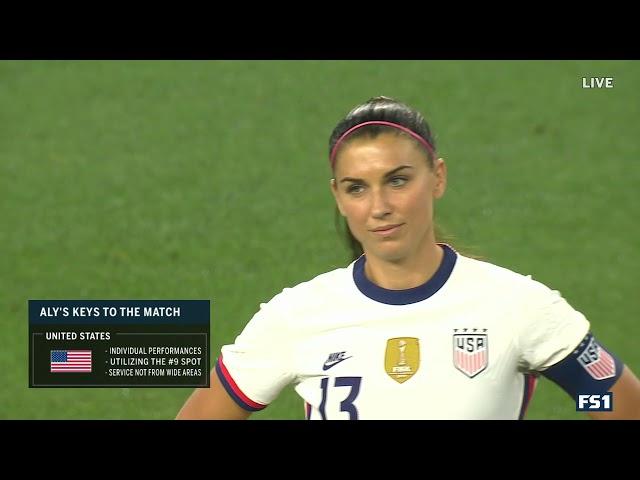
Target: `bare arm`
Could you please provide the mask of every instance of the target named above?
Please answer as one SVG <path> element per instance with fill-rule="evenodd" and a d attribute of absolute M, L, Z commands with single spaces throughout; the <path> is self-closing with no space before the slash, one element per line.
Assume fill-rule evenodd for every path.
<path fill-rule="evenodd" d="M 195 390 L 185 403 L 177 415 L 176 420 L 193 420 L 197 419 L 226 420 L 243 420 L 248 418 L 251 413 L 238 405 L 229 395 L 221 383 L 214 369 L 210 374 L 210 388 L 199 388 Z"/>
<path fill-rule="evenodd" d="M 625 366 L 622 374 L 610 390 L 613 395 L 613 411 L 609 412 L 590 412 L 589 415 L 592 419 L 602 420 L 607 419 L 613 420 L 622 419 L 633 419 L 640 420 L 640 381 L 629 368 Z"/>

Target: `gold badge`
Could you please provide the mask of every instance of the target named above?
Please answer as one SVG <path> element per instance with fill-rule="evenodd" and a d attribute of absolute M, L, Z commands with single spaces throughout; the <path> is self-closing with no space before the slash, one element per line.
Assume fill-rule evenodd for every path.
<path fill-rule="evenodd" d="M 385 357 L 385 368 L 386 372 L 391 378 L 399 383 L 403 383 L 412 377 L 418 371 L 420 360 L 419 339 L 411 337 L 390 338 L 387 342 Z"/>

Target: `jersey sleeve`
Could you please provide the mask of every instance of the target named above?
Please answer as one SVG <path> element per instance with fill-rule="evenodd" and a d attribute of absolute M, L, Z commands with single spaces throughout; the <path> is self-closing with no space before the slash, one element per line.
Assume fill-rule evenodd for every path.
<path fill-rule="evenodd" d="M 291 367 L 292 336 L 291 329 L 287 327 L 287 311 L 280 293 L 269 302 L 261 304 L 259 310 L 248 323 L 233 344 L 224 345 L 215 366 L 216 372 L 229 395 L 242 407 L 250 411 L 261 410 L 274 400 L 283 388 L 295 379 Z"/>
<path fill-rule="evenodd" d="M 541 372 L 558 363 L 572 353 L 585 337 L 589 330 L 590 324 L 583 314 L 572 307 L 562 296 L 559 291 L 551 289 L 545 285 L 529 278 L 524 302 L 521 306 L 523 311 L 515 314 L 521 317 L 517 320 L 519 328 L 516 335 L 519 348 L 521 370 L 531 372 Z"/>

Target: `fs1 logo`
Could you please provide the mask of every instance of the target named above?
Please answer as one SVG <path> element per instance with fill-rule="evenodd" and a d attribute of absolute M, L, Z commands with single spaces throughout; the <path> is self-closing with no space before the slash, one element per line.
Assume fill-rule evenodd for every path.
<path fill-rule="evenodd" d="M 576 411 L 612 411 L 613 403 L 613 397 L 611 392 L 601 394 L 578 394 L 576 398 Z"/>

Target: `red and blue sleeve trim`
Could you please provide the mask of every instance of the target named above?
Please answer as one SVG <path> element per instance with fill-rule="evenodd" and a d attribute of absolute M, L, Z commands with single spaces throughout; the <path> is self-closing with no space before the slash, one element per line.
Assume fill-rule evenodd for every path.
<path fill-rule="evenodd" d="M 524 390 L 523 399 L 521 407 L 519 416 L 519 420 L 524 419 L 526 412 L 534 393 L 536 387 L 537 381 L 537 377 L 532 374 L 524 374 Z"/>
<path fill-rule="evenodd" d="M 224 364 L 222 356 L 217 359 L 215 366 L 215 370 L 222 384 L 228 393 L 241 408 L 253 412 L 264 409 L 267 405 L 252 401 L 242 392 L 233 379 Z"/>

